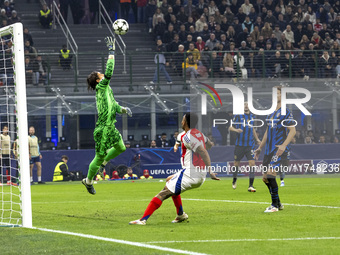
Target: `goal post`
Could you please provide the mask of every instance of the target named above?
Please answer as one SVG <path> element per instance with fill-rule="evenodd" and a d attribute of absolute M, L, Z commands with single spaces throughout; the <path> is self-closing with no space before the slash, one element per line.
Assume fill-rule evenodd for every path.
<path fill-rule="evenodd" d="M 0 94 L 1 100 L 0 120 L 2 129 L 4 125 L 8 127 L 10 139 L 9 146 L 10 149 L 8 162 L 9 166 L 6 166 L 6 162 L 1 159 L 2 180 L 0 196 L 1 203 L 0 212 L 0 226 L 20 226 L 30 228 L 32 227 L 32 212 L 29 162 L 28 139 L 27 109 L 26 88 L 23 26 L 20 22 L 0 29 L 1 47 L 0 61 L 2 61 L 0 68 L 0 83 L 2 83 L 2 90 Z M 13 159 L 14 153 L 13 143 L 16 144 L 17 157 Z M 5 171 L 5 167 L 10 169 Z M 7 184 L 5 181 L 7 177 Z"/>

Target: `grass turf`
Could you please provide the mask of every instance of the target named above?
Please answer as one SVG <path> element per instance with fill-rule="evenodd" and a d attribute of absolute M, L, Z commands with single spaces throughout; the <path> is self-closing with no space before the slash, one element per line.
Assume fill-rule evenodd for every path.
<path fill-rule="evenodd" d="M 294 254 L 338 254 L 340 247 L 340 239 L 312 240 L 300 240 L 252 241 L 244 239 L 277 239 L 319 237 L 340 237 L 340 208 L 330 208 L 303 206 L 296 206 L 296 204 L 340 207 L 340 191 L 336 188 L 340 186 L 340 175 L 326 175 L 328 176 L 291 177 L 286 179 L 286 186 L 279 189 L 281 201 L 293 205 L 286 205 L 284 210 L 276 213 L 268 214 L 262 213 L 269 204 L 270 198 L 267 188 L 258 177 L 255 181 L 256 193 L 247 192 L 248 182 L 247 178 L 239 178 L 237 190 L 232 190 L 230 177 L 218 181 L 207 180 L 202 187 L 186 192 L 182 194 L 184 211 L 189 215 L 189 222 L 178 224 L 171 224 L 177 213 L 171 199 L 166 200 L 163 204 L 149 219 L 146 226 L 130 226 L 127 222 L 140 218 L 152 197 L 163 188 L 165 183 L 158 180 L 148 181 L 136 181 L 100 182 L 95 186 L 97 194 L 93 196 L 89 194 L 80 182 L 54 183 L 32 186 L 33 225 L 36 227 L 73 232 L 142 243 L 164 241 L 182 241 L 178 243 L 151 243 L 158 246 L 210 254 L 264 254 L 271 253 Z M 10 228 L 0 227 L 0 254 L 40 254 L 44 253 L 53 254 L 172 254 L 170 252 L 78 237 L 40 231 L 36 229 Z M 261 202 L 265 203 L 248 203 L 240 201 Z M 192 242 L 196 240 L 204 240 L 200 242 Z"/>

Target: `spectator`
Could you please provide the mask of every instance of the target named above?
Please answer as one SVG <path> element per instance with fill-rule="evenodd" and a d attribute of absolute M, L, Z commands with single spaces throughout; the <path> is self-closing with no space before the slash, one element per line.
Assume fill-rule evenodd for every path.
<path fill-rule="evenodd" d="M 27 50 L 29 54 L 31 54 L 32 57 L 35 58 L 38 56 L 37 51 L 35 48 L 30 45 L 30 41 L 26 40 L 28 41 L 25 41 L 24 50 Z"/>
<path fill-rule="evenodd" d="M 222 34 L 225 34 L 225 32 L 221 30 L 221 28 L 220 24 L 216 24 L 215 31 L 214 30 L 215 37 L 218 41 L 220 39 Z"/>
<path fill-rule="evenodd" d="M 325 136 L 321 135 L 319 138 L 319 143 L 321 144 L 325 144 L 326 142 Z"/>
<path fill-rule="evenodd" d="M 127 172 L 123 177 L 124 180 L 129 179 L 138 179 L 138 176 L 137 175 L 133 173 L 133 171 L 131 167 L 128 167 L 127 170 Z"/>
<path fill-rule="evenodd" d="M 237 12 L 236 16 L 238 19 L 241 25 L 243 23 L 247 15 L 244 13 L 242 8 L 239 8 L 238 13 Z"/>
<path fill-rule="evenodd" d="M 297 20 L 299 23 L 303 21 L 304 19 L 304 10 L 303 12 L 302 7 L 298 7 L 297 12 L 294 16 L 298 17 L 297 18 Z"/>
<path fill-rule="evenodd" d="M 333 136 L 332 141 L 332 143 L 339 143 L 339 138 L 337 136 Z"/>
<path fill-rule="evenodd" d="M 211 15 L 215 15 L 215 12 L 218 11 L 218 7 L 216 5 L 214 1 L 210 1 L 210 3 L 208 7 L 209 12 L 209 16 Z"/>
<path fill-rule="evenodd" d="M 224 76 L 223 75 L 223 69 L 221 70 L 222 65 L 222 61 L 219 56 L 218 56 L 216 51 L 213 51 L 211 55 L 211 59 L 210 62 L 211 64 L 208 69 L 210 77 L 215 78 Z"/>
<path fill-rule="evenodd" d="M 226 16 L 227 20 L 227 21 L 231 23 L 234 19 L 235 17 L 233 13 L 230 8 L 231 7 L 227 7 L 225 13 L 224 11 L 224 16 Z"/>
<path fill-rule="evenodd" d="M 224 71 L 224 73 L 227 77 L 231 77 L 234 76 L 235 72 L 234 65 L 234 59 L 230 52 L 227 52 L 224 56 L 222 63 L 223 63 L 223 66 L 221 71 Z"/>
<path fill-rule="evenodd" d="M 321 45 L 323 44 L 323 40 L 322 39 L 318 34 L 317 32 L 314 32 L 312 38 L 311 37 L 311 42 L 314 46 L 314 48 L 321 49 Z"/>
<path fill-rule="evenodd" d="M 197 69 L 198 69 L 197 62 L 196 62 L 192 53 L 189 53 L 187 58 L 185 62 L 183 62 L 183 70 L 185 67 L 185 71 L 189 73 L 190 74 L 190 78 L 197 78 L 198 74 Z"/>
<path fill-rule="evenodd" d="M 186 6 L 185 4 L 184 9 L 186 16 L 191 17 L 193 17 L 196 12 L 196 8 L 194 4 L 193 6 L 192 0 L 188 0 Z"/>
<path fill-rule="evenodd" d="M 177 32 L 174 31 L 174 27 L 171 23 L 168 25 L 168 29 L 164 34 L 162 38 L 163 43 L 167 44 L 167 45 L 173 41 L 175 33 Z"/>
<path fill-rule="evenodd" d="M 326 10 L 321 6 L 320 5 L 318 12 L 317 10 L 316 15 L 317 19 L 319 19 L 321 23 L 328 23 L 328 14 Z"/>
<path fill-rule="evenodd" d="M 143 169 L 143 175 L 139 178 L 142 179 L 153 179 L 153 176 L 150 176 L 149 172 L 146 168 L 144 171 Z"/>
<path fill-rule="evenodd" d="M 314 31 L 318 32 L 322 30 L 322 24 L 320 23 L 320 19 L 318 18 L 317 17 L 316 21 L 313 26 Z"/>
<path fill-rule="evenodd" d="M 205 44 L 205 43 L 202 39 L 202 37 L 198 36 L 197 38 L 197 42 L 195 44 L 196 47 L 200 52 L 204 50 Z"/>
<path fill-rule="evenodd" d="M 0 21 L 1 23 L 0 24 L 3 24 L 3 20 L 6 20 L 7 22 L 8 18 L 9 17 L 7 17 L 5 9 L 1 9 Z"/>
<path fill-rule="evenodd" d="M 149 1 L 145 0 L 136 0 L 137 6 L 137 19 L 138 23 L 145 23 L 146 21 L 146 10 L 147 2 Z"/>
<path fill-rule="evenodd" d="M 230 24 L 229 23 L 226 16 L 223 15 L 222 18 L 220 25 L 221 26 L 221 30 L 226 32 L 228 29 Z"/>
<path fill-rule="evenodd" d="M 334 42 L 333 38 L 332 40 L 329 33 L 326 33 L 325 37 L 326 37 L 324 41 L 323 42 L 323 48 L 327 50 L 331 49 L 332 45 L 333 47 Z"/>
<path fill-rule="evenodd" d="M 131 148 L 131 144 L 130 141 L 125 141 L 124 143 L 126 148 Z"/>
<path fill-rule="evenodd" d="M 255 67 L 255 56 L 253 51 L 250 51 L 248 56 L 246 56 L 245 61 L 244 67 L 246 68 L 247 72 L 247 76 L 250 78 L 258 78 L 257 75 Z"/>
<path fill-rule="evenodd" d="M 202 32 L 203 30 L 204 25 L 207 25 L 206 20 L 204 15 L 201 15 L 200 19 L 196 21 L 195 26 L 197 32 Z"/>
<path fill-rule="evenodd" d="M 167 141 L 167 137 L 166 133 L 162 133 L 161 136 L 161 138 L 156 141 L 157 148 L 158 147 L 160 148 L 169 147 L 169 142 Z"/>
<path fill-rule="evenodd" d="M 211 53 L 208 47 L 209 46 L 205 46 L 203 51 L 201 53 L 201 59 L 203 66 L 205 66 L 207 68 L 211 66 L 210 60 L 211 58 Z"/>
<path fill-rule="evenodd" d="M 150 144 L 150 148 L 157 148 L 156 141 L 154 140 L 152 140 Z"/>
<path fill-rule="evenodd" d="M 165 54 L 164 54 L 166 50 L 164 45 L 163 44 L 161 39 L 158 39 L 157 41 L 157 45 L 156 50 L 157 54 L 155 55 L 154 60 L 155 64 L 158 65 L 159 68 L 157 68 L 156 68 L 153 79 L 153 80 L 149 83 L 154 84 L 157 82 L 158 82 L 158 69 L 159 69 L 159 72 L 163 72 L 167 80 L 167 84 L 172 84 L 172 80 L 167 71 L 165 67 L 169 65 L 169 64 L 166 60 Z"/>
<path fill-rule="evenodd" d="M 189 48 L 189 46 L 192 42 L 194 45 L 194 42 L 192 36 L 189 34 L 188 33 L 186 40 L 186 42 L 185 40 L 183 44 L 185 48 L 185 50 L 188 50 Z"/>
<path fill-rule="evenodd" d="M 164 20 L 160 17 L 157 17 L 157 22 L 154 28 L 154 32 L 155 38 L 162 38 L 162 37 L 164 34 L 167 28 L 166 29 L 166 24 Z"/>
<path fill-rule="evenodd" d="M 303 144 L 304 143 L 304 139 L 300 130 L 296 130 L 295 139 L 296 137 L 296 143 L 299 144 Z"/>
<path fill-rule="evenodd" d="M 40 24 L 43 28 L 48 29 L 51 27 L 52 23 L 52 16 L 51 12 L 46 4 L 44 4 L 43 3 L 42 8 L 39 13 L 39 20 Z"/>
<path fill-rule="evenodd" d="M 11 17 L 9 19 L 9 24 L 13 24 L 19 22 L 21 22 L 21 19 L 17 16 L 17 12 L 14 10 L 12 10 Z"/>
<path fill-rule="evenodd" d="M 245 41 L 242 41 L 241 43 L 241 47 L 238 48 L 239 52 L 240 50 L 244 56 L 247 56 L 248 55 L 248 51 L 250 50 L 247 46 Z"/>
<path fill-rule="evenodd" d="M 299 78 L 303 77 L 306 79 L 307 77 L 305 76 L 309 76 L 309 72 L 307 62 L 308 61 L 304 54 L 302 50 L 300 50 L 299 49 L 298 54 L 295 58 L 292 59 L 292 69 L 294 73 L 294 77 Z"/>
<path fill-rule="evenodd" d="M 23 32 L 24 38 L 24 42 L 27 41 L 31 42 L 30 43 L 30 46 L 33 46 L 34 44 L 33 39 L 30 33 L 29 34 L 29 30 L 26 26 L 23 31 L 24 33 Z"/>
<path fill-rule="evenodd" d="M 173 135 L 170 139 L 169 142 L 169 146 L 173 147 L 176 143 L 177 139 L 177 137 L 179 133 L 178 131 L 175 131 Z"/>
<path fill-rule="evenodd" d="M 25 64 L 26 84 L 31 84 L 33 80 L 33 67 L 30 61 L 30 58 L 29 57 L 25 57 Z"/>
<path fill-rule="evenodd" d="M 294 33 L 297 29 L 297 27 L 299 23 L 297 15 L 294 15 L 293 18 L 293 20 L 289 22 L 290 27 L 291 25 L 291 29 Z"/>
<path fill-rule="evenodd" d="M 234 65 L 236 65 L 235 69 L 238 71 L 237 76 L 241 78 L 246 79 L 248 78 L 247 73 L 247 71 L 245 67 L 244 68 L 245 60 L 245 59 L 241 52 L 242 51 L 238 51 L 236 55 L 234 57 Z"/>
<path fill-rule="evenodd" d="M 186 25 L 182 24 L 180 26 L 179 34 L 178 32 L 179 38 L 179 40 L 184 43 L 187 39 L 188 32 L 187 34 L 185 26 Z"/>
<path fill-rule="evenodd" d="M 241 5 L 241 7 L 243 11 L 246 15 L 250 15 L 249 14 L 251 10 L 252 7 L 253 9 L 253 5 L 248 1 L 250 0 L 246 0 L 243 2 L 245 3 Z"/>
<path fill-rule="evenodd" d="M 120 180 L 121 178 L 119 176 L 117 171 L 113 171 L 112 174 L 112 178 L 109 180 Z"/>
<path fill-rule="evenodd" d="M 169 24 L 172 24 L 174 27 L 174 31 L 179 32 L 180 32 L 181 28 L 181 24 L 182 25 L 177 19 L 175 15 L 170 15 L 170 20 Z M 185 25 L 184 26 L 185 28 Z"/>
<path fill-rule="evenodd" d="M 270 38 L 273 32 L 272 28 L 271 28 L 269 23 L 267 22 L 265 22 L 264 26 L 261 31 L 261 34 L 264 38 L 266 40 Z"/>
<path fill-rule="evenodd" d="M 306 46 L 310 44 L 310 40 L 308 39 L 307 35 L 304 34 L 302 37 L 303 38 L 299 41 L 301 42 L 298 42 L 298 46 L 302 47 L 301 46 L 303 45 Z"/>
<path fill-rule="evenodd" d="M 336 13 L 334 10 L 334 8 L 331 8 L 328 14 L 328 22 L 331 23 L 335 21 L 336 21 L 338 15 L 340 15 L 340 14 Z"/>
<path fill-rule="evenodd" d="M 173 54 L 172 59 L 172 66 L 175 72 L 180 76 L 184 75 L 183 74 L 183 69 L 182 64 L 185 60 L 185 52 L 184 47 L 181 43 L 178 47 L 178 50 Z"/>
<path fill-rule="evenodd" d="M 156 7 L 157 8 L 155 0 L 149 0 L 149 2 L 147 6 L 146 7 L 146 12 L 145 10 L 147 22 L 148 23 L 149 33 L 152 33 L 153 29 L 153 17 L 156 11 Z"/>
<path fill-rule="evenodd" d="M 206 8 L 208 8 L 208 6 L 205 1 L 206 0 L 199 0 L 197 6 L 196 11 L 197 9 L 198 14 L 201 15 L 203 14 L 203 10 Z"/>
<path fill-rule="evenodd" d="M 312 137 L 306 136 L 304 140 L 304 143 L 307 144 L 314 144 L 314 143 L 311 138 Z"/>
<path fill-rule="evenodd" d="M 14 7 L 10 6 L 10 4 L 9 0 L 5 0 L 3 3 L 3 8 L 5 11 L 8 18 L 10 18 L 12 14 L 13 8 Z"/>
<path fill-rule="evenodd" d="M 170 6 L 171 5 L 169 5 L 167 0 L 163 0 L 159 8 L 160 8 L 162 13 L 165 15 L 166 15 Z"/>
<path fill-rule="evenodd" d="M 70 70 L 72 65 L 72 55 L 70 54 L 70 50 L 67 49 L 67 45 L 62 45 L 62 49 L 60 50 L 59 59 L 59 63 L 63 70 Z"/>
<path fill-rule="evenodd" d="M 291 42 L 294 43 L 295 43 L 294 37 L 294 33 L 291 29 L 291 26 L 289 25 L 287 25 L 286 30 L 283 31 L 283 33 L 285 36 L 286 40 Z"/>
<path fill-rule="evenodd" d="M 174 34 L 173 39 L 167 46 L 167 51 L 170 52 L 176 52 L 178 49 L 178 47 L 181 43 L 179 39 L 179 38 L 178 34 Z"/>
<path fill-rule="evenodd" d="M 188 18 L 186 14 L 185 15 L 184 6 L 181 6 L 177 15 L 176 16 L 177 20 L 183 24 L 187 21 Z"/>
<path fill-rule="evenodd" d="M 316 21 L 316 15 L 315 13 L 310 6 L 308 6 L 307 11 L 304 15 L 304 21 L 306 21 L 306 17 L 308 21 L 309 22 L 314 24 Z M 307 18 L 308 15 L 309 18 Z"/>
<path fill-rule="evenodd" d="M 68 167 L 67 164 L 69 159 L 68 156 L 64 155 L 61 156 L 61 161 L 57 164 L 54 170 L 53 181 L 53 182 L 58 181 L 73 181 L 75 180 L 75 176 L 74 173 L 68 171 Z"/>
<path fill-rule="evenodd" d="M 236 33 L 233 26 L 229 26 L 229 27 L 226 33 L 227 39 L 229 41 L 235 41 L 236 37 Z"/>
<path fill-rule="evenodd" d="M 182 7 L 181 2 L 181 0 L 175 0 L 175 4 L 171 6 L 173 6 L 173 11 L 174 15 L 178 16 L 177 15 L 180 11 L 181 5 Z"/>
<path fill-rule="evenodd" d="M 169 24 L 171 21 L 171 16 L 175 16 L 176 17 L 173 13 L 173 9 L 170 5 L 165 13 L 164 10 L 163 12 L 163 8 L 162 11 L 162 12 L 166 14 L 164 15 L 164 19 L 167 25 L 169 25 Z"/>
<path fill-rule="evenodd" d="M 320 68 L 320 78 L 329 78 L 333 77 L 334 69 L 334 68 L 332 65 L 332 64 L 328 51 L 324 51 L 322 56 L 321 57 L 319 62 Z"/>
<path fill-rule="evenodd" d="M 51 79 L 51 73 L 49 72 L 49 68 L 48 64 L 44 61 L 40 55 L 38 55 L 35 62 L 33 64 L 33 85 L 38 85 L 41 77 L 41 79 L 44 84 L 44 85 L 48 85 L 48 84 Z"/>
<path fill-rule="evenodd" d="M 209 50 L 212 51 L 215 47 L 216 45 L 219 41 L 215 38 L 215 34 L 213 33 L 211 33 L 210 36 L 209 40 L 206 41 L 206 46 L 208 46 Z"/>
<path fill-rule="evenodd" d="M 189 44 L 189 50 L 188 48 L 187 53 L 192 53 L 194 62 L 197 64 L 201 65 L 200 60 L 200 52 L 199 50 L 195 48 L 195 44 L 193 42 Z"/>
<path fill-rule="evenodd" d="M 234 28 L 236 35 L 237 35 L 243 31 L 242 26 L 239 22 L 239 19 L 236 17 L 235 17 L 232 25 Z"/>
<path fill-rule="evenodd" d="M 249 33 L 253 32 L 254 27 L 253 26 L 252 22 L 250 21 L 250 17 L 248 16 L 247 15 L 243 23 L 242 24 L 242 28 L 244 31 L 244 28 L 247 28 L 249 32 Z"/>
<path fill-rule="evenodd" d="M 267 10 L 267 16 L 264 18 L 264 22 L 268 22 L 272 28 L 273 26 L 274 28 L 274 26 L 277 22 L 277 20 L 275 16 L 273 16 L 273 14 L 272 10 Z"/>

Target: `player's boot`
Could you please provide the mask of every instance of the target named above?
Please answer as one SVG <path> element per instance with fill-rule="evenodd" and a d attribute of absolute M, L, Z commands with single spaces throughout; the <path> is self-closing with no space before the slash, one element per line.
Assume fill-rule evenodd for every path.
<path fill-rule="evenodd" d="M 184 211 L 182 215 L 177 215 L 177 217 L 171 222 L 173 223 L 177 223 L 182 222 L 188 219 L 188 216 Z"/>
<path fill-rule="evenodd" d="M 131 221 L 130 220 L 129 225 L 146 225 L 146 220 L 142 220 L 138 219 L 139 220 Z"/>
<path fill-rule="evenodd" d="M 256 192 L 256 189 L 253 187 L 251 186 L 248 188 L 248 192 Z"/>
<path fill-rule="evenodd" d="M 282 180 L 280 184 L 281 187 L 284 187 L 285 185 L 284 180 Z"/>
<path fill-rule="evenodd" d="M 271 205 L 272 206 L 270 206 L 267 208 L 266 209 L 264 212 L 266 213 L 270 213 L 279 211 L 279 209 L 278 208 Z"/>
<path fill-rule="evenodd" d="M 284 207 L 280 202 L 279 206 L 280 207 L 277 209 L 282 210 L 284 209 Z"/>
<path fill-rule="evenodd" d="M 85 177 L 82 181 L 82 183 L 86 188 L 89 193 L 93 195 L 97 193 L 96 192 L 93 186 L 94 185 L 90 185 L 86 183 L 86 179 Z"/>
<path fill-rule="evenodd" d="M 103 180 L 105 180 L 104 171 L 104 167 L 101 165 L 98 171 L 98 173 Z"/>
<path fill-rule="evenodd" d="M 237 185 L 236 182 L 234 183 L 232 183 L 232 188 L 235 189 L 236 189 Z"/>

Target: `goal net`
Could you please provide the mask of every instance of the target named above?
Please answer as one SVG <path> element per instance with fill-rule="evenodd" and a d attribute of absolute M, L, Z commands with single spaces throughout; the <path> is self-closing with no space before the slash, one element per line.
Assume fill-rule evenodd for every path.
<path fill-rule="evenodd" d="M 24 56 L 23 28 L 22 23 L 17 23 L 0 29 L 0 37 L 1 41 L 0 50 L 0 124 L 1 128 L 0 145 L 0 213 L 0 226 L 17 226 L 32 227 L 32 222 L 30 186 L 30 181 L 28 151 L 27 117 L 26 94 L 25 69 Z"/>

